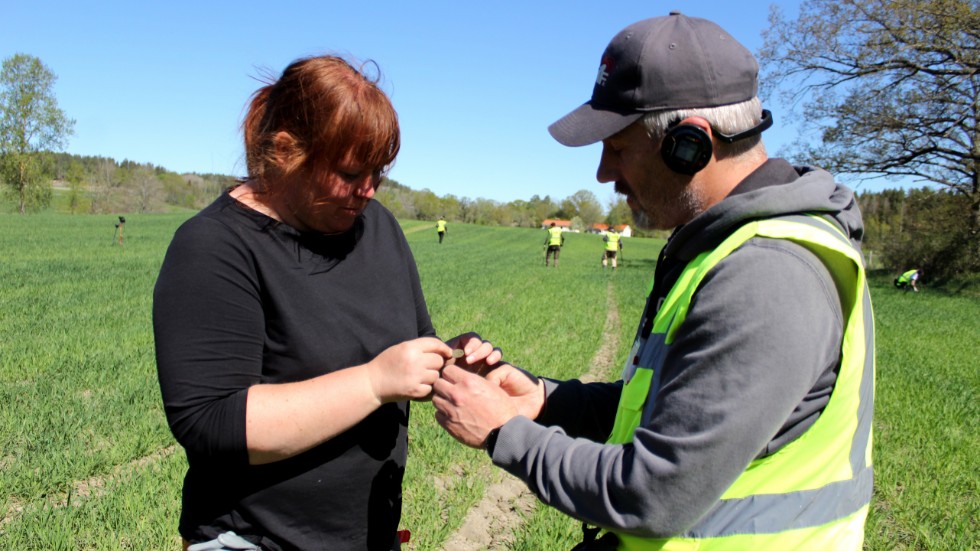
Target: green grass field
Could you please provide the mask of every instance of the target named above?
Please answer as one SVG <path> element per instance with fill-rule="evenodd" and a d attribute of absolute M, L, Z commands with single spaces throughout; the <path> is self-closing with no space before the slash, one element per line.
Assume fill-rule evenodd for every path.
<path fill-rule="evenodd" d="M 125 246 L 113 244 L 115 216 L 46 214 L 0 217 L 0 549 L 176 549 L 179 544 L 176 528 L 185 457 L 166 427 L 157 385 L 150 315 L 152 286 L 173 231 L 190 213 L 159 215 L 126 214 Z M 872 278 L 878 337 L 878 376 L 875 435 L 876 489 L 867 531 L 867 549 L 969 549 L 978 547 L 978 420 L 980 301 L 976 293 L 953 293 L 926 287 L 918 295 L 892 289 L 887 273 Z M 603 341 L 610 308 L 618 312 L 618 345 L 609 372 L 618 372 L 633 333 L 662 241 L 631 239 L 625 241 L 625 263 L 615 273 L 600 268 L 601 245 L 598 236 L 569 235 L 558 270 L 543 267 L 543 231 L 453 224 L 445 243 L 438 246 L 433 223 L 406 221 L 403 228 L 415 252 L 432 318 L 444 338 L 473 329 L 503 348 L 507 360 L 543 375 L 564 378 L 585 374 Z M 412 550 L 438 549 L 500 474 L 481 452 L 459 446 L 434 423 L 431 404 L 414 404 L 403 524 L 413 530 Z M 512 549 L 569 549 L 579 536 L 579 524 L 543 506 L 517 513 Z"/>

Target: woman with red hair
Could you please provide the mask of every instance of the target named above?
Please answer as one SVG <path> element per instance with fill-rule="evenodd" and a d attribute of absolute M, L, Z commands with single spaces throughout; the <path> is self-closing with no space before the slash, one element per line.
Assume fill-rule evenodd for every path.
<path fill-rule="evenodd" d="M 435 337 L 411 251 L 393 215 L 371 198 L 401 147 L 397 114 L 376 81 L 348 62 L 332 55 L 297 60 L 253 95 L 243 126 L 248 177 L 180 227 L 169 248 L 154 291 L 154 326 L 159 379 L 168 422 L 188 461 L 179 529 L 188 549 L 393 549 L 401 511 L 401 483 L 406 461 L 409 400 L 426 399 L 454 347 L 466 350 L 466 364 L 496 364 L 501 354 L 473 333 L 445 342 Z"/>

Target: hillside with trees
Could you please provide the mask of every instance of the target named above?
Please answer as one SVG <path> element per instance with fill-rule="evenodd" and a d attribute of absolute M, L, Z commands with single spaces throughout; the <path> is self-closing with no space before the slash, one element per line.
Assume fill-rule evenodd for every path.
<path fill-rule="evenodd" d="M 237 178 L 229 175 L 188 173 L 180 174 L 154 164 L 96 156 L 84 156 L 46 151 L 35 155 L 39 176 L 48 188 L 57 188 L 65 197 L 62 209 L 74 214 L 139 213 L 158 213 L 180 208 L 198 210 L 213 201 L 223 190 L 236 184 Z M 592 191 L 580 190 L 563 200 L 535 195 L 528 200 L 516 200 L 504 203 L 488 199 L 462 197 L 450 194 L 441 197 L 427 189 L 415 190 L 390 178 L 383 178 L 376 197 L 400 219 L 435 220 L 442 215 L 452 222 L 519 227 L 538 227 L 545 218 L 571 219 L 574 230 L 585 231 L 595 223 L 618 224 L 632 224 L 629 210 L 622 198 L 604 207 Z"/>

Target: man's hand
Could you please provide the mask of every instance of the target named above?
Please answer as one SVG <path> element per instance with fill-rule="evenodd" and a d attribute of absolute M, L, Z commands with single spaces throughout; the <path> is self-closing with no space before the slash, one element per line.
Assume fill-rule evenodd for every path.
<path fill-rule="evenodd" d="M 436 419 L 443 428 L 456 439 L 467 446 L 477 448 L 482 446 L 491 430 L 501 426 L 520 413 L 518 405 L 498 383 L 484 378 L 455 365 L 449 365 L 443 369 L 442 376 L 433 386 L 435 392 L 432 401 L 436 409 Z"/>
<path fill-rule="evenodd" d="M 545 403 L 544 383 L 531 374 L 510 364 L 503 363 L 486 375 L 487 380 L 498 384 L 508 395 L 520 414 L 533 420 L 539 416 Z"/>

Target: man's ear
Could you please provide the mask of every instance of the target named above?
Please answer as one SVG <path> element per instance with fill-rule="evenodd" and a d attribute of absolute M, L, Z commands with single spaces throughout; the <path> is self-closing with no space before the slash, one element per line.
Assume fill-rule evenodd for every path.
<path fill-rule="evenodd" d="M 689 117 L 670 126 L 661 142 L 661 155 L 667 167 L 677 174 L 692 175 L 703 169 L 710 161 L 713 153 L 711 125 L 706 119 L 699 117 Z"/>

